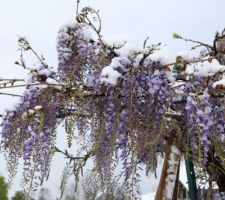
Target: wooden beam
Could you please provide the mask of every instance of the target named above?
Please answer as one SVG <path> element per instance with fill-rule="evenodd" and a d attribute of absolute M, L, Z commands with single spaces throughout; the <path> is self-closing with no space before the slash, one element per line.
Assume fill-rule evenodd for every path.
<path fill-rule="evenodd" d="M 179 171 L 180 163 L 180 159 L 181 155 L 180 151 L 181 141 L 179 138 L 173 138 L 175 137 L 171 134 L 170 139 L 169 137 L 168 142 L 165 154 L 164 162 L 160 179 L 155 198 L 155 200 L 177 200 L 178 192 Z"/>

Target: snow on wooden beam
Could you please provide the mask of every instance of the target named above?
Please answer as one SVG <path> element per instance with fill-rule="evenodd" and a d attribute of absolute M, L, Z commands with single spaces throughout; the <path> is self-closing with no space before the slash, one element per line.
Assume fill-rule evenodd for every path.
<path fill-rule="evenodd" d="M 180 157 L 181 155 L 179 147 L 180 147 L 180 142 L 171 137 L 168 141 L 167 149 L 165 155 L 163 167 L 160 180 L 155 198 L 155 200 L 175 200 L 177 199 L 178 185 L 179 175 Z"/>

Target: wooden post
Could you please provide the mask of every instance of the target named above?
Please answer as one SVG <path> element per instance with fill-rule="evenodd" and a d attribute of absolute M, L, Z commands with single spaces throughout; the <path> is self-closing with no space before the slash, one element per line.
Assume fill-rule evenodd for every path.
<path fill-rule="evenodd" d="M 155 200 L 177 200 L 178 192 L 179 171 L 181 153 L 180 152 L 181 141 L 179 138 L 175 139 L 171 133 L 170 139 L 169 137 L 168 142 L 165 154 L 164 162 L 160 179 L 155 198 Z"/>

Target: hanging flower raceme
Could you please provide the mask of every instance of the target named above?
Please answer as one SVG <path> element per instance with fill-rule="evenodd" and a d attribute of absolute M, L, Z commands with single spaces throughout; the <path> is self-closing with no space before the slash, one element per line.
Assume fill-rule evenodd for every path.
<path fill-rule="evenodd" d="M 9 171 L 13 175 L 15 170 L 18 159 L 22 156 L 24 161 L 24 185 L 29 184 L 34 183 L 38 185 L 43 182 L 43 180 L 47 178 L 49 174 L 49 169 L 51 161 L 52 154 L 54 150 L 55 133 L 54 133 L 57 120 L 56 117 L 56 106 L 52 105 L 51 96 L 54 93 L 52 88 L 41 90 L 37 88 L 29 88 L 26 92 L 14 110 L 7 111 L 3 119 L 3 122 L 1 136 L 2 149 L 8 156 L 6 157 Z M 33 184 L 32 184 L 32 188 L 35 188 Z"/>
<path fill-rule="evenodd" d="M 68 82 L 73 85 L 80 84 L 85 80 L 85 74 L 89 67 L 99 63 L 96 62 L 103 57 L 104 53 L 102 49 L 102 45 L 101 45 L 93 40 L 92 37 L 90 28 L 86 25 L 81 23 L 72 23 L 63 27 L 59 30 L 57 40 L 58 62 L 58 74 L 62 82 L 63 81 Z"/>
<path fill-rule="evenodd" d="M 3 152 L 5 152 L 8 169 L 10 173 L 10 178 L 14 177 L 19 158 L 22 157 L 24 162 L 23 183 L 25 186 L 29 186 L 29 189 L 34 189 L 43 182 L 43 180 L 48 178 L 50 167 L 51 159 L 54 151 L 55 131 L 57 120 L 57 112 L 61 102 L 57 100 L 57 89 L 48 85 L 47 81 L 52 74 L 50 70 L 46 69 L 43 65 L 35 68 L 31 73 L 29 80 L 29 84 L 37 84 L 37 86 L 30 86 L 27 88 L 17 104 L 12 110 L 7 110 L 2 122 L 1 139 L 1 144 Z"/>
<path fill-rule="evenodd" d="M 61 29 L 58 36 L 59 72 L 64 78 L 66 77 L 73 81 L 81 80 L 81 75 L 72 72 L 72 77 L 70 77 L 71 70 L 77 70 L 76 66 L 85 63 L 86 71 L 83 75 L 83 86 L 88 87 L 90 95 L 81 102 L 79 100 L 79 107 L 82 108 L 82 112 L 88 114 L 90 120 L 85 120 L 80 117 L 75 119 L 80 123 L 75 123 L 77 130 L 81 130 L 80 126 L 90 127 L 90 133 L 94 145 L 92 148 L 94 152 L 97 168 L 101 170 L 103 175 L 110 176 L 112 167 L 116 159 L 116 154 L 113 152 L 119 152 L 124 164 L 124 168 L 127 180 L 134 172 L 131 171 L 131 162 L 134 169 L 137 169 L 137 165 L 143 162 L 154 168 L 151 156 L 157 151 L 157 145 L 163 142 L 159 139 L 150 145 L 148 141 L 154 140 L 158 134 L 162 136 L 164 115 L 169 103 L 168 81 L 165 69 L 161 63 L 149 59 L 139 66 L 140 59 L 135 56 L 134 52 L 129 53 L 125 56 L 122 54 L 114 55 L 113 59 L 108 59 L 112 56 L 110 51 L 106 50 L 101 58 L 105 55 L 105 59 L 101 59 L 92 53 L 101 51 L 94 41 L 90 47 L 90 38 L 83 37 L 85 31 L 83 25 L 76 24 Z M 70 55 L 65 57 L 63 54 L 65 48 L 70 49 Z M 81 52 L 83 47 L 87 48 L 85 52 Z M 86 55 L 90 55 L 90 60 L 85 58 Z M 151 155 L 145 152 L 151 152 Z M 81 72 L 81 68 L 77 71 Z"/>
<path fill-rule="evenodd" d="M 190 148 L 195 159 L 203 161 L 203 166 L 206 166 L 210 150 L 215 144 L 223 138 L 224 132 L 224 126 L 225 122 L 224 117 L 224 104 L 222 98 L 213 96 L 209 94 L 212 85 L 212 81 L 207 77 L 198 77 L 198 80 L 195 80 L 193 84 L 191 85 L 192 89 L 188 88 L 189 94 L 187 98 L 187 102 L 185 107 L 186 115 L 187 119 L 188 137 L 189 144 L 191 148 Z M 194 90 L 196 92 L 191 92 Z M 214 142 L 214 145 L 211 143 Z"/>
<path fill-rule="evenodd" d="M 113 166 L 118 162 L 117 152 L 121 155 L 118 157 L 122 160 L 124 172 L 126 180 L 136 180 L 138 183 L 138 166 L 142 163 L 148 164 L 150 169 L 155 169 L 155 164 L 153 156 L 159 150 L 157 147 L 162 144 L 162 136 L 164 120 L 164 114 L 170 103 L 169 84 L 166 74 L 166 70 L 160 62 L 149 59 L 140 64 L 140 57 L 144 56 L 146 50 L 142 52 L 138 49 L 136 53 L 140 56 L 135 56 L 135 50 L 121 53 L 119 50 L 112 53 L 112 48 L 104 48 L 105 46 L 96 42 L 86 35 L 87 29 L 85 25 L 77 23 L 77 24 L 68 25 L 60 29 L 58 36 L 58 50 L 59 66 L 58 71 L 62 81 L 78 84 L 88 88 L 89 95 L 81 101 L 77 102 L 77 109 L 87 114 L 88 120 L 75 114 L 74 120 L 76 120 L 75 127 L 82 134 L 90 134 L 93 145 L 92 150 L 94 151 L 96 168 L 100 170 L 103 176 L 110 178 L 113 172 Z M 84 133 L 82 126 L 89 130 Z M 129 191 L 134 184 L 130 182 Z M 153 141 L 157 138 L 155 142 L 149 143 L 149 141 Z"/>
<path fill-rule="evenodd" d="M 96 158 L 96 165 L 106 174 L 111 171 L 116 159 L 114 152 L 119 152 L 123 165 L 126 180 L 130 179 L 134 174 L 138 174 L 138 166 L 142 163 L 148 164 L 150 168 L 154 169 L 155 165 L 154 158 L 150 157 L 160 150 L 156 147 L 162 143 L 162 138 L 164 114 L 169 103 L 168 81 L 163 66 L 158 62 L 150 62 L 141 67 L 137 67 L 133 66 L 131 61 L 126 61 L 121 57 L 115 57 L 110 64 L 100 70 L 95 68 L 87 77 L 89 86 L 93 91 L 92 111 L 96 111 L 92 119 L 94 128 L 92 128 L 91 136 L 92 134 Z M 132 178 L 138 182 L 139 178 Z M 148 142 L 156 140 L 150 144 Z"/>

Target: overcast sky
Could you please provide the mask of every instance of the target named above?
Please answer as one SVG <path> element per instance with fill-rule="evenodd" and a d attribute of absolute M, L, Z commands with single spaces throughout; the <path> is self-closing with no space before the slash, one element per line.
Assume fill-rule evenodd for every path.
<path fill-rule="evenodd" d="M 127 35 L 142 43 L 148 35 L 151 42 L 156 43 L 161 42 L 167 46 L 172 57 L 181 50 L 189 50 L 190 46 L 183 42 L 172 39 L 172 33 L 176 32 L 184 36 L 208 43 L 212 42 L 215 32 L 220 31 L 225 27 L 225 0 L 141 0 L 137 1 L 133 0 L 81 0 L 81 6 L 91 5 L 94 8 L 99 10 L 102 18 L 103 31 L 103 35 L 108 37 L 114 35 Z M 69 21 L 75 19 L 76 1 L 74 0 L 0 0 L 0 77 L 10 78 L 13 77 L 24 77 L 25 73 L 19 67 L 14 65 L 15 60 L 19 57 L 17 42 L 17 35 L 24 36 L 28 39 L 35 50 L 44 55 L 49 65 L 57 68 L 56 38 L 57 32 L 60 26 Z M 63 166 L 63 160 L 57 158 L 54 167 L 50 180 L 47 184 L 50 189 L 56 194 L 59 182 L 60 172 Z M 156 187 L 152 178 L 145 178 L 142 185 L 143 193 L 151 192 Z M 6 107 L 11 106 L 16 100 L 16 98 L 0 96 L 0 113 Z M 20 175 L 16 180 L 12 190 L 11 194 L 16 190 L 20 189 L 19 183 Z M 5 167 L 2 163 L 2 159 L 0 155 L 0 172 L 6 175 Z M 31 64 L 33 60 L 28 58 Z"/>

